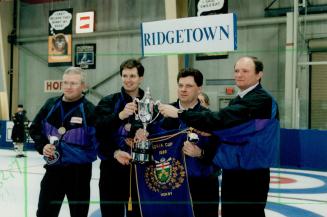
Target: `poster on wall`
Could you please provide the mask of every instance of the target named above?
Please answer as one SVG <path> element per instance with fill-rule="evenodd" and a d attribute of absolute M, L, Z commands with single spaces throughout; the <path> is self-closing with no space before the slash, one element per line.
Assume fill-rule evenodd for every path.
<path fill-rule="evenodd" d="M 72 20 L 73 8 L 65 9 L 55 10 L 49 11 L 49 17 L 48 22 L 49 20 L 48 44 L 48 66 L 63 66 L 72 65 Z"/>
<path fill-rule="evenodd" d="M 95 69 L 96 67 L 96 45 L 95 43 L 93 44 L 76 44 L 75 49 L 75 66 L 80 67 L 84 69 Z"/>
<path fill-rule="evenodd" d="M 90 11 L 88 12 L 84 12 L 76 13 L 76 19 L 75 30 L 76 34 L 85 33 L 90 33 L 94 32 L 94 18 L 95 13 L 94 11 Z"/>
<path fill-rule="evenodd" d="M 220 14 L 224 14 L 228 13 L 228 0 L 197 0 L 195 1 L 196 7 L 196 15 L 198 16 L 215 15 Z M 228 58 L 228 52 L 221 52 L 217 53 L 205 53 L 197 54 L 196 56 L 196 60 L 202 60 L 219 59 L 223 59 Z"/>

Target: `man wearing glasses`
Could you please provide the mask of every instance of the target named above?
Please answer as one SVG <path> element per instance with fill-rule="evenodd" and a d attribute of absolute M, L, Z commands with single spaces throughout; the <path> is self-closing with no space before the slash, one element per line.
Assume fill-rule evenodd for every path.
<path fill-rule="evenodd" d="M 85 73 L 82 69 L 75 67 L 70 67 L 64 72 L 63 79 L 63 95 L 51 98 L 47 100 L 34 119 L 30 128 L 30 134 L 35 142 L 35 146 L 38 152 L 43 156 L 47 163 L 45 166 L 46 171 L 42 180 L 37 213 L 37 217 L 54 217 L 59 215 L 62 202 L 65 196 L 67 197 L 70 209 L 70 213 L 72 217 L 86 217 L 88 214 L 90 195 L 90 182 L 92 170 L 92 163 L 96 158 L 96 145 L 94 121 L 94 105 L 85 98 L 83 94 L 85 87 Z"/>

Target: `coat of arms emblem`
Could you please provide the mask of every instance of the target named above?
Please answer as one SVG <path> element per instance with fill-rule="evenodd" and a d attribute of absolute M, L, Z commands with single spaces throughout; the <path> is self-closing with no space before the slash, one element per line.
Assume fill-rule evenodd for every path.
<path fill-rule="evenodd" d="M 176 189 L 180 187 L 184 182 L 186 177 L 186 173 L 184 165 L 179 161 L 174 158 L 171 157 L 166 160 L 165 158 L 161 158 L 159 161 L 155 161 L 155 164 L 153 164 L 149 165 L 146 169 L 145 176 L 145 181 L 147 185 L 151 190 L 155 192 L 159 192 Z"/>
<path fill-rule="evenodd" d="M 171 158 L 169 158 L 166 162 L 163 158 L 161 161 L 155 161 L 156 165 L 155 172 L 155 176 L 158 181 L 160 184 L 164 184 L 168 182 L 169 182 L 171 175 L 171 163 L 170 165 Z"/>

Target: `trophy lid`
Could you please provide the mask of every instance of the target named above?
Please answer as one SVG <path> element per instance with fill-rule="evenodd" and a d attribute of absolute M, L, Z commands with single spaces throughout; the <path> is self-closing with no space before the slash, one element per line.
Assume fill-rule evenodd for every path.
<path fill-rule="evenodd" d="M 150 99 L 148 100 L 152 99 L 150 92 L 150 88 L 148 87 L 147 86 L 143 99 Z"/>
<path fill-rule="evenodd" d="M 150 95 L 150 88 L 148 86 L 146 89 L 145 95 Z"/>

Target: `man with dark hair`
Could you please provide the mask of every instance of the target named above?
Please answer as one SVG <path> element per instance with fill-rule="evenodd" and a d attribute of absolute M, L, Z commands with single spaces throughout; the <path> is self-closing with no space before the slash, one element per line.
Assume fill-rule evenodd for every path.
<path fill-rule="evenodd" d="M 198 70 L 193 68 L 184 68 L 180 70 L 177 77 L 177 82 L 179 82 L 181 78 L 185 78 L 189 76 L 193 77 L 193 79 L 197 86 L 202 90 L 203 81 L 203 77 L 202 73 Z"/>
<path fill-rule="evenodd" d="M 252 57 L 242 57 L 236 63 L 234 67 L 234 76 L 236 84 L 240 90 L 237 97 L 230 102 L 229 106 L 217 112 L 204 111 L 204 112 L 185 111 L 179 110 L 170 105 L 160 105 L 159 110 L 165 116 L 177 118 L 189 125 L 201 129 L 210 130 L 214 134 L 220 137 L 220 142 L 213 163 L 219 166 L 223 169 L 222 182 L 222 193 L 221 197 L 223 217 L 248 216 L 264 217 L 270 179 L 270 167 L 274 165 L 277 157 L 277 149 L 279 141 L 279 122 L 278 105 L 271 95 L 262 88 L 260 81 L 263 75 L 263 63 L 256 58 Z"/>
<path fill-rule="evenodd" d="M 95 138 L 94 115 L 94 105 L 84 97 L 83 92 L 86 87 L 85 77 L 85 73 L 81 68 L 75 67 L 68 67 L 63 74 L 63 95 L 51 98 L 45 103 L 36 116 L 33 121 L 30 128 L 30 134 L 35 142 L 35 147 L 38 152 L 43 155 L 47 163 L 45 166 L 46 171 L 41 183 L 37 214 L 37 217 L 55 217 L 59 215 L 62 202 L 67 195 L 71 217 L 87 217 L 89 208 L 90 192 L 90 183 L 92 172 L 92 162 L 96 160 L 97 148 L 97 143 Z"/>
<path fill-rule="evenodd" d="M 218 168 L 212 165 L 211 161 L 217 145 L 213 142 L 213 138 L 204 137 L 200 136 L 200 140 L 196 143 L 188 141 L 185 142 L 182 150 L 185 156 L 190 192 L 193 203 L 193 210 L 196 217 L 218 217 L 219 199 L 219 193 Z M 178 100 L 170 105 L 177 109 L 200 112 L 209 110 L 202 106 L 197 96 L 202 92 L 203 76 L 199 70 L 192 68 L 186 68 L 180 70 L 177 77 L 178 88 L 177 92 Z M 184 122 L 178 119 L 170 118 L 164 118 L 155 124 L 165 130 L 185 129 L 189 126 Z M 141 135 L 146 135 L 143 130 L 137 130 L 137 140 L 142 140 L 146 139 Z M 151 130 L 151 126 L 148 132 L 153 133 L 156 133 Z"/>
<path fill-rule="evenodd" d="M 124 68 L 125 69 L 129 69 L 136 68 L 137 72 L 138 72 L 138 76 L 143 78 L 144 72 L 144 68 L 140 61 L 139 61 L 135 59 L 129 59 L 125 61 L 120 65 L 120 74 L 122 77 L 123 73 Z"/>
<path fill-rule="evenodd" d="M 19 104 L 17 108 L 17 112 L 13 115 L 12 120 L 14 123 L 14 125 L 12 131 L 11 137 L 13 141 L 14 146 L 14 150 L 18 153 L 16 153 L 16 157 L 25 157 L 25 155 L 23 151 L 24 147 L 24 143 L 26 142 L 26 134 L 25 130 L 27 126 L 28 122 L 28 120 L 26 116 L 26 112 L 23 107 L 23 105 Z"/>
<path fill-rule="evenodd" d="M 126 144 L 124 138 L 130 137 L 132 127 L 135 121 L 134 113 L 137 109 L 136 105 L 133 101 L 134 98 L 143 98 L 145 92 L 139 87 L 143 80 L 144 68 L 138 60 L 130 59 L 123 62 L 120 67 L 120 73 L 122 80 L 122 84 L 121 91 L 104 97 L 95 108 L 97 136 L 99 143 L 99 156 L 101 160 L 99 185 L 100 195 L 100 202 L 101 212 L 103 217 L 123 217 L 125 212 L 129 216 L 140 216 L 139 207 L 137 203 L 138 199 L 134 172 L 131 167 L 130 162 L 131 158 L 129 145 Z M 129 198 L 133 198 L 132 206 L 132 210 L 127 210 Z M 132 181 L 130 190 L 130 179 Z"/>

